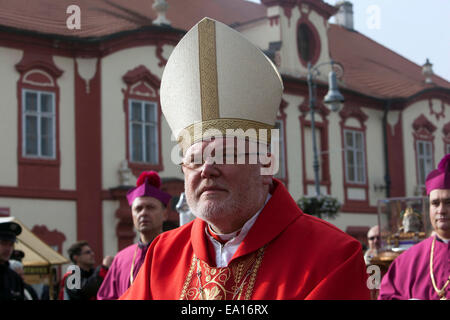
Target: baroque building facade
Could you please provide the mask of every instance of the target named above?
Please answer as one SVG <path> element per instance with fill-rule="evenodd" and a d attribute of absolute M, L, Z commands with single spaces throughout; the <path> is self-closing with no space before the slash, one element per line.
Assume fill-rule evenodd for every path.
<path fill-rule="evenodd" d="M 34 1 L 16 0 L 0 10 L 0 127 L 3 133 L 0 137 L 0 215 L 14 215 L 62 254 L 77 239 L 88 239 L 97 255 L 97 262 L 106 254 L 112 255 L 135 239 L 130 210 L 124 196 L 142 170 L 157 170 L 163 179 L 163 188 L 174 196 L 169 218 L 176 224 L 178 218 L 174 208 L 178 196 L 183 190 L 183 177 L 178 165 L 171 160 L 175 142 L 160 109 L 159 89 L 162 72 L 173 48 L 188 29 L 205 16 L 231 25 L 267 54 L 280 71 L 285 88 L 277 122 L 280 133 L 280 169 L 276 177 L 284 182 L 294 199 L 314 194 L 314 176 L 312 168 L 312 136 L 307 77 L 309 61 L 313 66 L 324 64 L 315 80 L 317 97 L 315 129 L 319 150 L 321 192 L 335 197 L 343 204 L 339 216 L 330 222 L 363 241 L 368 228 L 377 223 L 377 202 L 385 197 L 422 196 L 425 176 L 450 149 L 450 82 L 433 74 L 430 63 L 419 66 L 354 30 L 351 4 L 345 0 L 334 7 L 321 0 L 262 0 L 260 4 L 239 0 L 153 1 L 76 1 L 78 9 L 68 10 L 73 1 Z M 339 64 L 338 86 L 345 99 L 344 107 L 336 113 L 324 107 L 321 99 L 326 93 L 330 59 Z M 338 23 L 329 22 L 333 15 Z"/>

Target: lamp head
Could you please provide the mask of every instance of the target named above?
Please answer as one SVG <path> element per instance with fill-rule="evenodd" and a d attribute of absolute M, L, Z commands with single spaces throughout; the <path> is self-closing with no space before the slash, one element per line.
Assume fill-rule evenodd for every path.
<path fill-rule="evenodd" d="M 336 112 L 340 110 L 344 101 L 344 96 L 340 93 L 338 89 L 336 77 L 336 73 L 332 70 L 329 74 L 329 88 L 328 92 L 324 98 L 324 104 L 332 111 Z"/>

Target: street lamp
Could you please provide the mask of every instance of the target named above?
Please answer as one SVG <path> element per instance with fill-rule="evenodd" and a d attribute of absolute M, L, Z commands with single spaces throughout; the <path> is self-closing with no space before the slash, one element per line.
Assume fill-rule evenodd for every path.
<path fill-rule="evenodd" d="M 338 64 L 332 60 L 330 61 L 321 63 L 313 67 L 309 61 L 308 66 L 308 72 L 307 79 L 309 95 L 309 104 L 311 120 L 312 139 L 313 151 L 313 164 L 316 196 L 320 197 L 319 169 L 319 165 L 317 148 L 315 130 L 315 107 L 316 101 L 315 97 L 316 85 L 314 81 L 314 77 L 320 74 L 318 67 L 328 64 L 331 64 L 331 70 L 329 74 L 329 89 L 324 99 L 324 104 L 332 111 L 337 112 L 341 108 L 344 98 L 338 89 L 335 70 L 333 70 L 333 66 Z"/>

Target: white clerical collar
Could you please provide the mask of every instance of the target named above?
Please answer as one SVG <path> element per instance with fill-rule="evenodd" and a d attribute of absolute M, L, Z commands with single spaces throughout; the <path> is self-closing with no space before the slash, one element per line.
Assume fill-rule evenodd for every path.
<path fill-rule="evenodd" d="M 436 234 L 435 236 L 437 239 L 438 240 L 439 240 L 445 243 L 446 244 L 448 244 L 450 241 L 449 239 L 444 239 L 440 237 Z"/>
<path fill-rule="evenodd" d="M 262 210 L 270 199 L 272 195 L 269 193 L 267 197 L 263 206 L 244 224 L 242 228 L 238 230 L 228 234 L 218 234 L 213 231 L 208 224 L 205 230 L 206 234 L 211 241 L 214 247 L 216 255 L 216 267 L 226 267 L 239 246 L 251 228 L 254 224 Z M 223 244 L 215 239 L 209 232 L 213 233 L 217 237 L 226 242 Z"/>

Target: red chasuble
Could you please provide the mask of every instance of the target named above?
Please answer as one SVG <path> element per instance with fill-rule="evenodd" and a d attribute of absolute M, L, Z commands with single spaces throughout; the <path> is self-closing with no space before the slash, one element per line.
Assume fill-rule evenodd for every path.
<path fill-rule="evenodd" d="M 198 218 L 184 226 L 159 235 L 150 246 L 144 263 L 133 285 L 119 299 L 163 299 L 167 300 L 182 299 L 269 299 L 369 299 L 370 295 L 366 284 L 367 276 L 361 246 L 359 242 L 325 221 L 306 214 L 302 213 L 284 186 L 274 178 L 276 188 L 254 224 L 235 253 L 227 267 L 216 268 L 214 254 L 205 231 L 206 223 Z"/>

